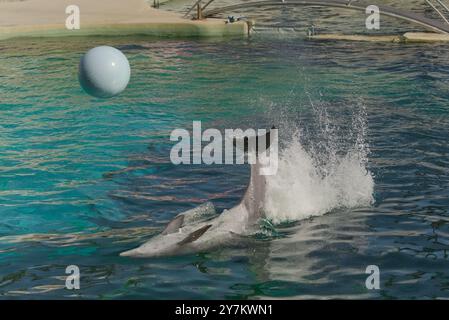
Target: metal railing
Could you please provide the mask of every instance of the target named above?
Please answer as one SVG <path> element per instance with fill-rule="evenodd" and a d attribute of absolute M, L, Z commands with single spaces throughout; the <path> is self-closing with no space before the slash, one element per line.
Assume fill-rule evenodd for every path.
<path fill-rule="evenodd" d="M 445 16 L 448 14 L 449 14 L 449 8 L 445 3 L 440 0 L 435 0 L 436 4 L 434 3 L 430 0 L 425 0 L 428 5 L 444 20 L 447 24 L 449 24 L 449 20 L 447 16 Z M 444 16 L 443 9 L 446 13 L 446 15 L 445 15 Z M 438 9 L 438 6 L 440 6 L 440 9 Z M 443 10 L 442 10 L 441 10 L 440 12 L 441 6 Z"/>
<path fill-rule="evenodd" d="M 211 3 L 215 1 L 216 0 L 210 0 L 206 2 L 203 6 L 201 4 L 203 0 L 198 0 L 188 9 L 189 10 L 185 13 L 184 18 L 187 18 L 190 13 L 196 8 L 197 10 L 196 18 L 195 16 L 194 19 L 200 19 L 203 17 L 202 13 Z"/>
<path fill-rule="evenodd" d="M 213 16 L 217 14 L 243 9 L 254 8 L 288 6 L 319 6 L 332 7 L 365 12 L 369 1 L 349 0 L 256 0 L 228 5 L 211 9 L 205 10 L 215 0 L 196 0 L 192 7 L 189 8 L 183 17 L 188 17 L 192 10 L 197 9 L 196 15 L 191 16 L 194 19 L 201 19 Z M 421 14 L 411 11 L 399 8 L 382 5 L 377 5 L 383 15 L 398 19 L 407 21 L 424 27 L 435 32 L 449 34 L 449 6 L 440 0 L 431 0 L 437 2 L 437 5 L 429 0 L 425 0 L 439 15 L 445 21 L 443 22 L 438 19 L 430 18 L 426 17 Z M 447 16 L 443 14 L 442 10 L 447 11 Z M 441 7 L 439 10 L 437 6 Z"/>

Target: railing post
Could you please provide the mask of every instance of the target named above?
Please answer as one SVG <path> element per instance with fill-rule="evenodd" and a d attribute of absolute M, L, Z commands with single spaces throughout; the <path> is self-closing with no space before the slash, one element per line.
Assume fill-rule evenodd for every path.
<path fill-rule="evenodd" d="M 198 3 L 197 6 L 197 20 L 202 20 L 203 18 L 202 12 L 202 8 L 200 3 Z"/>
<path fill-rule="evenodd" d="M 196 3 L 192 5 L 185 14 L 184 17 L 184 18 L 188 17 L 189 13 L 197 7 L 202 1 L 203 0 L 198 0 L 195 2 Z"/>

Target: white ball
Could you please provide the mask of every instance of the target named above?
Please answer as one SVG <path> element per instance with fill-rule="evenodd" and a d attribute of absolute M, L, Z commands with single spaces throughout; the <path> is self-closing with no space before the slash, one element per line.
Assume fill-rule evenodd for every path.
<path fill-rule="evenodd" d="M 79 81 L 84 90 L 90 95 L 101 98 L 108 98 L 120 94 L 127 86 L 129 82 L 131 73 L 129 62 L 125 55 L 119 50 L 115 48 L 107 46 L 101 46 L 89 50 L 80 60 L 79 69 Z"/>

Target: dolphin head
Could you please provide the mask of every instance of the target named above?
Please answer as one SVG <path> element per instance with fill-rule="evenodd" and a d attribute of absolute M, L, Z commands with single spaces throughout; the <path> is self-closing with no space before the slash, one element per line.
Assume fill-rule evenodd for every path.
<path fill-rule="evenodd" d="M 192 226 L 183 228 L 179 228 L 177 232 L 173 230 L 167 232 L 167 229 L 173 227 L 173 223 L 177 220 L 175 218 L 160 235 L 154 237 L 144 244 L 137 248 L 127 251 L 121 253 L 120 256 L 137 257 L 155 257 L 176 255 L 181 253 L 186 254 L 195 251 L 196 245 L 195 241 L 199 239 L 212 225 L 208 224 L 198 227 Z"/>
<path fill-rule="evenodd" d="M 176 234 L 172 234 L 162 235 L 162 234 L 154 237 L 144 244 L 134 249 L 120 253 L 120 256 L 127 257 L 135 257 L 139 258 L 150 257 L 156 257 L 172 255 L 176 255 L 182 248 L 177 244 L 182 237 L 176 236 Z"/>
<path fill-rule="evenodd" d="M 160 256 L 166 254 L 175 253 L 178 246 L 175 244 L 180 241 L 178 233 L 180 231 L 185 220 L 185 215 L 179 215 L 169 223 L 163 231 L 162 231 L 160 235 L 156 236 L 149 241 L 137 248 L 127 251 L 121 253 L 120 256 L 139 257 L 153 257 Z"/>

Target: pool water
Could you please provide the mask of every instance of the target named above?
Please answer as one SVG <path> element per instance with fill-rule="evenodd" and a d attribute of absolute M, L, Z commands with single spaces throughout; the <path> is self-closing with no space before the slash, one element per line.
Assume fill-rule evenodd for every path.
<path fill-rule="evenodd" d="M 139 299 L 371 298 L 449 298 L 449 143 L 449 46 L 442 44 L 416 44 L 315 42 L 297 38 L 262 35 L 250 39 L 192 40 L 160 40 L 136 37 L 8 40 L 0 43 L 0 298 L 29 299 L 58 298 Z M 173 165 L 170 161 L 170 132 L 177 128 L 191 129 L 193 120 L 201 120 L 204 128 L 266 128 L 277 125 L 281 136 L 281 157 L 279 175 L 270 180 L 267 219 L 274 227 L 263 237 L 255 237 L 255 245 L 166 258 L 138 259 L 119 257 L 119 253 L 137 246 L 157 234 L 174 215 L 212 200 L 219 212 L 237 205 L 248 183 L 249 171 L 247 165 Z M 129 86 L 121 96 L 105 100 L 92 98 L 83 92 L 76 77 L 80 56 L 92 47 L 107 44 L 124 51 L 133 69 Z M 78 265 L 81 272 L 81 290 L 65 290 L 66 266 Z M 365 269 L 372 264 L 380 268 L 381 290 L 367 290 Z"/>

